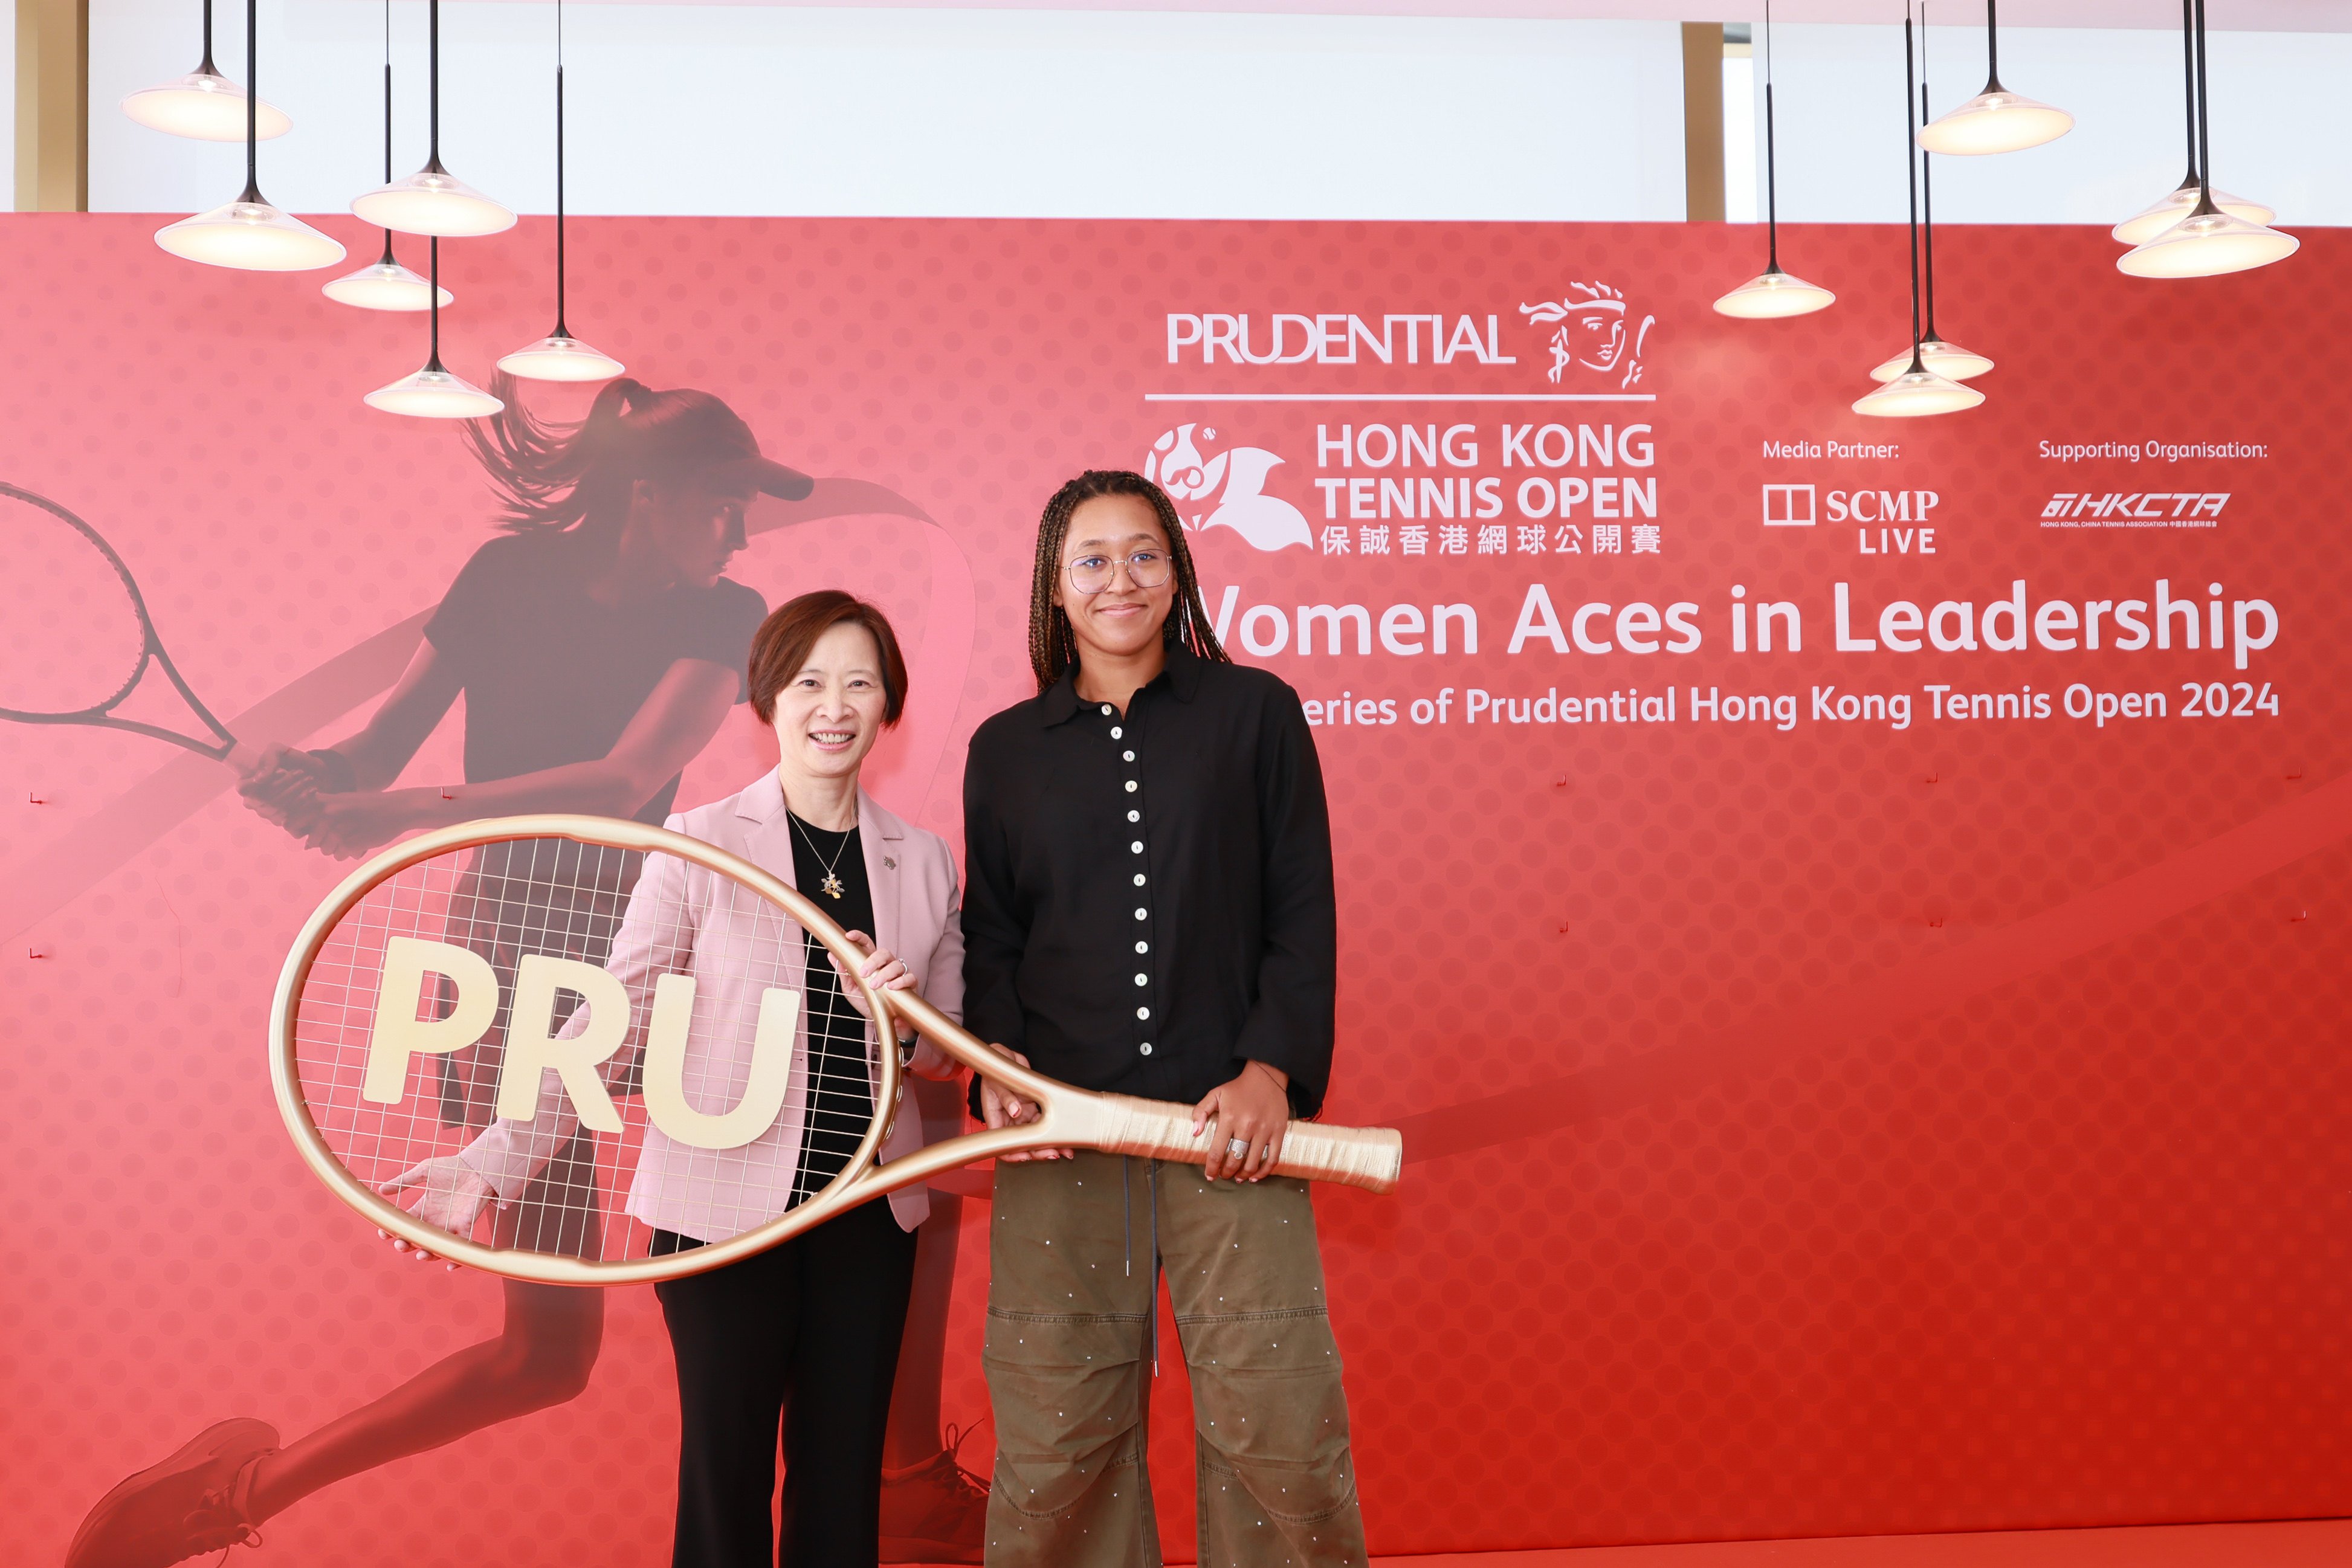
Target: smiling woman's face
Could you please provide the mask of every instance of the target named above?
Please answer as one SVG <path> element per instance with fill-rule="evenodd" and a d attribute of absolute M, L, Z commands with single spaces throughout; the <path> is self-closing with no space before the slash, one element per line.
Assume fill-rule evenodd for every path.
<path fill-rule="evenodd" d="M 1170 544 L 1153 506 L 1137 496 L 1113 495 L 1092 497 L 1074 509 L 1063 546 L 1054 602 L 1066 610 L 1079 644 L 1116 656 L 1132 656 L 1159 640 L 1174 601 L 1176 583 L 1169 564 Z M 1073 582 L 1073 568 L 1096 569 L 1129 559 L 1139 553 L 1157 558 L 1160 580 L 1153 588 L 1137 588 L 1126 565 L 1111 565 L 1108 586 L 1092 594 L 1079 591 Z"/>
<path fill-rule="evenodd" d="M 861 623 L 849 622 L 835 624 L 818 638 L 803 665 L 775 695 L 772 724 L 782 762 L 793 771 L 813 778 L 854 778 L 882 729 L 887 703 L 881 653 L 874 634 Z"/>

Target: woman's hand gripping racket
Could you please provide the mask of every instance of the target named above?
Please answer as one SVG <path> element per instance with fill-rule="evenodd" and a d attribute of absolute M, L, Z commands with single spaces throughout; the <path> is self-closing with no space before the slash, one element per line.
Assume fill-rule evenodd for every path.
<path fill-rule="evenodd" d="M 123 560 L 95 529 L 65 507 L 26 489 L 0 482 L 0 556 L 12 586 L 0 599 L 0 721 L 109 727 L 159 739 L 223 762 L 247 775 L 261 765 L 261 753 L 240 744 L 194 694 L 163 644 L 137 583 Z M 197 737 L 118 714 L 152 667 L 160 670 L 211 738 Z"/>
<path fill-rule="evenodd" d="M 750 862 L 681 834 L 614 820 L 546 815 L 459 824 L 380 852 L 333 891 L 303 928 L 283 969 L 271 1018 L 272 1080 L 287 1125 L 311 1169 L 353 1209 L 418 1249 L 510 1278 L 583 1285 L 655 1281 L 719 1267 L 795 1236 L 856 1205 L 993 1155 L 1073 1146 L 1201 1164 L 1222 1139 L 1213 1125 L 1194 1135 L 1192 1107 L 1076 1090 L 1014 1064 L 907 990 L 880 990 L 857 977 L 865 955 L 809 900 Z M 869 1019 L 900 1019 L 945 1053 L 1039 1110 L 1023 1124 L 967 1134 L 877 1163 L 901 1095 L 899 1052 L 868 1049 L 873 1116 L 811 1126 L 809 1096 L 792 1071 L 803 1019 L 807 962 L 830 957 Z M 1399 1134 L 1291 1123 L 1274 1169 L 1388 1192 L 1402 1171 Z M 803 1179 L 803 1153 L 826 1145 L 848 1157 L 821 1186 Z M 655 1228 L 719 1239 L 680 1252 L 649 1256 Z M 393 1200 L 395 1195 L 462 1228 L 455 1235 Z"/>

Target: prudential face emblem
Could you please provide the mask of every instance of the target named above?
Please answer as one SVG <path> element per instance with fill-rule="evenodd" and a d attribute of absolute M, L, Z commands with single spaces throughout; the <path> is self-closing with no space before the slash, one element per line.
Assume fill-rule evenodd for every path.
<path fill-rule="evenodd" d="M 1304 515 L 1289 502 L 1261 493 L 1267 473 L 1285 460 L 1266 450 L 1240 445 L 1206 456 L 1196 441 L 1214 442 L 1216 431 L 1188 423 L 1164 434 L 1154 442 L 1144 466 L 1145 476 L 1158 482 L 1174 502 L 1188 531 L 1231 527 L 1256 549 L 1272 552 L 1294 545 L 1313 549 L 1313 534 Z"/>
<path fill-rule="evenodd" d="M 1570 283 L 1566 298 L 1517 307 L 1531 324 L 1558 324 L 1547 344 L 1552 359 L 1546 379 L 1556 385 L 1572 367 L 1619 376 L 1620 390 L 1633 388 L 1643 377 L 1643 352 L 1655 316 L 1644 314 L 1636 322 L 1622 293 L 1604 283 Z"/>

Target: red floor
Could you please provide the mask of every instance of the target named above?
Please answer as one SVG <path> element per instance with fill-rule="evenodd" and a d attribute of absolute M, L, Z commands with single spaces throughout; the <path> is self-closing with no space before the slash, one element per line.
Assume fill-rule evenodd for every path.
<path fill-rule="evenodd" d="M 2295 1521 L 1594 1548 L 1520 1552 L 1383 1558 L 1375 1568 L 2352 1568 L 2352 1520 Z"/>

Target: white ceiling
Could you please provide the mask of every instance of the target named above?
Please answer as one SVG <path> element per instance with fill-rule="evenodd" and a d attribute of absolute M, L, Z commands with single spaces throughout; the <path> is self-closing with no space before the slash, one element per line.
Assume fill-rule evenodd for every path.
<path fill-rule="evenodd" d="M 1507 18 L 1574 18 L 1664 21 L 1756 21 L 1764 18 L 1766 0 L 1027 0 L 1013 7 L 1000 0 L 784 0 L 789 5 L 843 8 L 1084 10 L 1144 12 L 1196 12 Z M 2000 16 L 2001 27 L 2168 29 L 2179 26 L 2181 12 L 2177 0 L 2013 0 Z M 2209 30 L 2352 33 L 2352 0 L 2213 0 L 2208 6 Z M 1771 0 L 1774 21 L 1857 24 L 1900 23 L 1903 0 Z M 1929 16 L 1937 26 L 1981 25 L 1985 0 L 1933 0 Z M 779 0 L 674 0 L 682 4 L 775 5 Z"/>

